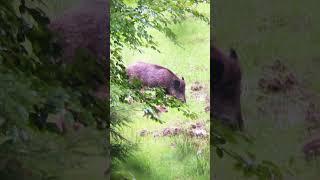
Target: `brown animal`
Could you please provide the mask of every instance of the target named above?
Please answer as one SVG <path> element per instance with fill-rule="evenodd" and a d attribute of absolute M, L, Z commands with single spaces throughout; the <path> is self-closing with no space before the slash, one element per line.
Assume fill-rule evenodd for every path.
<path fill-rule="evenodd" d="M 231 127 L 232 129 L 236 129 L 243 130 L 243 122 L 240 103 L 241 85 L 241 71 L 237 53 L 234 49 L 231 49 L 229 55 L 224 54 L 220 49 L 214 47 L 210 49 L 212 54 L 211 59 L 211 64 L 213 84 L 213 105 L 213 109 L 212 114 L 214 119 L 219 120 L 224 124 Z"/>
<path fill-rule="evenodd" d="M 66 10 L 62 15 L 52 19 L 48 27 L 51 31 L 57 34 L 58 38 L 58 43 L 62 48 L 62 56 L 59 61 L 63 64 L 69 64 L 74 63 L 77 50 L 85 50 L 93 56 L 97 58 L 97 63 L 100 68 L 94 72 L 90 72 L 86 75 L 91 78 L 92 90 L 91 94 L 102 100 L 107 99 L 109 93 L 107 88 L 108 80 L 108 75 L 104 77 L 99 77 L 96 75 L 104 75 L 109 72 L 108 59 L 109 54 L 108 49 L 109 27 L 108 21 L 109 17 L 108 12 L 109 10 L 108 5 L 108 1 L 104 0 L 82 0 L 77 3 L 77 5 Z M 57 129 L 62 132 L 66 131 L 65 122 L 61 118 L 56 121 Z M 75 130 L 83 126 L 77 122 L 73 125 Z M 64 109 L 59 114 L 58 112 L 57 117 L 62 116 Z M 83 71 L 83 69 L 79 69 L 79 71 Z"/>
<path fill-rule="evenodd" d="M 98 58 L 98 63 L 102 68 L 97 72 L 93 72 L 91 81 L 95 83 L 95 90 L 94 95 L 102 99 L 105 99 L 109 93 L 106 87 L 108 77 L 102 78 L 95 78 L 95 74 L 104 74 L 109 72 L 108 67 L 108 59 L 109 52 L 107 52 L 109 44 L 107 40 L 109 36 L 108 27 L 109 16 L 108 15 L 108 2 L 105 0 L 82 0 L 74 7 L 68 9 L 60 16 L 54 19 L 52 19 L 49 25 L 49 29 L 56 33 L 60 37 L 58 41 L 59 44 L 62 48 L 62 59 L 63 63 L 72 63 L 77 52 L 75 51 L 85 49 L 92 55 Z"/>
<path fill-rule="evenodd" d="M 109 34 L 108 29 L 108 23 L 109 19 L 108 12 L 108 2 L 105 0 L 81 0 L 77 5 L 66 10 L 62 15 L 55 18 L 51 20 L 49 27 L 52 31 L 56 32 L 60 35 L 60 39 L 59 43 L 63 49 L 63 60 L 68 63 L 73 60 L 76 50 L 80 48 L 86 49 L 99 58 L 101 65 L 105 66 L 107 63 L 103 57 L 107 56 L 106 52 L 109 45 L 107 39 Z"/>
<path fill-rule="evenodd" d="M 128 67 L 127 70 L 127 76 L 128 74 L 130 80 L 134 79 L 136 78 L 140 80 L 144 86 L 151 87 L 163 87 L 166 91 L 167 94 L 171 95 L 184 102 L 186 102 L 185 93 L 185 82 L 183 76 L 180 80 L 173 72 L 166 68 L 158 65 L 141 62 L 136 62 Z"/>
<path fill-rule="evenodd" d="M 93 84 L 91 93 L 99 99 L 99 101 L 104 101 L 108 99 L 109 94 L 109 58 L 110 54 L 109 47 L 109 38 L 110 34 L 109 17 L 110 1 L 106 0 L 83 0 L 77 2 L 75 6 L 67 10 L 60 16 L 52 20 L 49 26 L 50 29 L 61 36 L 59 43 L 62 47 L 63 51 L 62 58 L 62 63 L 73 63 L 77 50 L 87 50 L 92 56 L 97 57 L 97 62 L 100 68 L 94 72 L 90 72 L 85 76 L 90 77 L 90 84 Z M 58 131 L 59 130 L 65 131 L 66 128 L 77 130 L 83 126 L 81 122 L 85 121 L 78 118 L 70 127 L 67 127 L 65 122 L 60 118 L 57 122 Z M 108 158 L 106 165 L 106 169 L 105 173 L 107 177 L 109 176 L 111 167 Z M 97 120 L 97 126 L 104 128 L 104 120 Z M 104 76 L 101 78 L 96 74 Z M 83 69 L 79 69 L 79 71 L 83 71 Z M 108 145 L 109 147 L 109 142 L 107 140 Z M 105 111 L 109 111 L 106 108 Z M 63 122 L 60 125 L 59 122 Z M 111 153 L 108 150 L 107 153 Z"/>

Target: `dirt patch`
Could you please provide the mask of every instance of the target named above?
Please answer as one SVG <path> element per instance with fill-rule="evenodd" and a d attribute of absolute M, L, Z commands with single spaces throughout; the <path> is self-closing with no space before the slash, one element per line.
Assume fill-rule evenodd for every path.
<path fill-rule="evenodd" d="M 199 122 L 190 122 L 188 123 L 183 123 L 175 125 L 171 125 L 160 130 L 156 130 L 152 131 L 145 129 L 141 130 L 139 133 L 139 135 L 143 137 L 148 135 L 152 135 L 154 137 L 169 137 L 181 135 L 186 135 L 193 138 L 205 138 L 209 136 L 209 132 L 205 125 L 205 123 Z"/>
<path fill-rule="evenodd" d="M 320 133 L 320 110 L 319 106 L 314 103 L 311 102 L 307 107 L 305 114 L 306 127 L 309 134 L 310 135 L 314 134 L 313 133 L 313 131 L 319 131 Z"/>
<path fill-rule="evenodd" d="M 296 119 L 303 120 L 306 132 L 305 141 L 302 146 L 302 152 L 305 156 L 306 160 L 310 160 L 310 159 L 320 155 L 320 97 L 317 93 L 313 92 L 299 81 L 297 77 L 283 62 L 276 60 L 273 64 L 264 68 L 263 75 L 258 82 L 258 87 L 262 92 L 257 99 L 260 102 L 259 109 L 264 109 L 269 114 L 273 114 L 274 117 L 282 121 L 284 119 Z"/>
<path fill-rule="evenodd" d="M 302 150 L 305 156 L 305 159 L 308 161 L 314 159 L 316 159 L 320 154 L 320 138 L 315 138 L 317 139 L 314 139 L 305 143 L 303 146 Z"/>
<path fill-rule="evenodd" d="M 195 81 L 197 82 L 193 83 L 192 87 L 191 85 L 191 90 L 194 91 L 199 91 L 203 89 L 203 86 L 199 83 L 201 82 Z"/>
<path fill-rule="evenodd" d="M 306 122 L 315 122 L 317 118 L 319 122 L 320 120 L 320 111 L 319 105 L 320 96 L 313 92 L 308 89 L 302 82 L 298 81 L 299 78 L 288 68 L 285 64 L 278 60 L 276 60 L 272 65 L 264 67 L 263 70 L 262 77 L 259 79 L 258 84 L 259 89 L 262 93 L 257 96 L 257 101 L 261 102 L 266 106 L 259 109 L 268 109 L 272 114 L 281 113 L 285 113 L 284 110 L 289 111 L 301 111 L 301 113 Z M 297 108 L 295 109 L 289 109 L 291 108 Z"/>
<path fill-rule="evenodd" d="M 210 95 L 207 95 L 206 98 L 206 103 L 205 112 L 210 112 Z"/>
<path fill-rule="evenodd" d="M 194 123 L 190 124 L 190 126 L 188 130 L 188 134 L 192 137 L 206 137 L 208 136 L 208 132 L 205 128 L 205 125 L 202 123 L 196 122 L 198 123 Z"/>
<path fill-rule="evenodd" d="M 202 101 L 204 102 L 206 107 L 205 107 L 204 111 L 207 112 L 211 111 L 210 110 L 210 98 L 209 89 L 206 85 L 199 83 L 201 82 L 195 81 L 191 86 L 191 95 L 198 101 Z"/>
<path fill-rule="evenodd" d="M 177 126 L 176 127 L 172 126 L 174 127 L 167 127 L 162 130 L 162 136 L 173 136 L 178 135 L 182 133 L 182 128 Z"/>
<path fill-rule="evenodd" d="M 259 81 L 258 83 L 259 87 L 262 91 L 266 93 L 270 93 L 285 92 L 291 90 L 298 85 L 298 83 L 297 79 L 293 73 L 289 71 L 289 70 L 286 65 L 285 65 L 279 60 L 277 60 L 270 66 L 265 67 L 265 70 L 263 76 Z"/>
<path fill-rule="evenodd" d="M 306 140 L 303 146 L 302 150 L 305 156 L 306 161 L 309 161 L 317 158 L 320 154 L 320 110 L 319 105 L 316 104 L 311 102 L 307 107 L 305 115 L 305 121 L 307 132 Z"/>
<path fill-rule="evenodd" d="M 305 121 L 307 133 L 306 138 L 306 140 L 303 146 L 302 150 L 305 156 L 306 161 L 309 161 L 317 158 L 320 154 L 320 111 L 319 106 L 314 103 L 309 103 L 309 104 L 306 109 L 305 116 Z"/>

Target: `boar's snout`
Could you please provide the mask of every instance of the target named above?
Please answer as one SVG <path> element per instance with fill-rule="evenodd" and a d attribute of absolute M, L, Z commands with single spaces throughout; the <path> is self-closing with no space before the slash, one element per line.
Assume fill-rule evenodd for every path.
<path fill-rule="evenodd" d="M 170 93 L 171 94 L 175 97 L 180 100 L 184 103 L 186 103 L 185 90 L 185 82 L 183 77 L 180 79 L 173 80 L 173 85 L 172 85 L 173 87 Z"/>

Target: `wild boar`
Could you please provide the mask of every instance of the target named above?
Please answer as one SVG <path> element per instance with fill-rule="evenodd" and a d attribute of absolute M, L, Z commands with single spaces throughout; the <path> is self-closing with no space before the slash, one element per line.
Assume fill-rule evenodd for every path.
<path fill-rule="evenodd" d="M 100 102 L 97 104 L 109 99 L 109 61 L 110 51 L 109 47 L 110 27 L 109 19 L 110 3 L 108 0 L 80 0 L 82 1 L 77 1 L 73 7 L 69 8 L 61 15 L 53 19 L 48 28 L 59 35 L 59 44 L 62 48 L 62 62 L 66 64 L 74 63 L 74 58 L 76 55 L 76 51 L 85 49 L 93 56 L 97 58 L 97 63 L 100 68 L 98 68 L 92 71 L 88 68 L 84 69 L 78 69 L 78 71 L 86 71 L 86 75 L 90 80 L 90 86 L 92 83 L 92 94 L 98 98 Z M 69 128 L 73 128 L 75 130 L 81 129 L 87 119 L 82 119 L 79 112 L 75 112 L 74 118 L 77 119 Z M 63 118 L 58 118 L 56 121 L 56 125 L 59 130 L 64 132 L 66 129 L 66 123 Z M 111 168 L 109 159 L 107 159 L 105 175 L 109 177 Z M 98 128 L 105 128 L 104 124 L 105 120 L 97 119 L 96 122 Z M 102 109 L 99 114 L 106 114 L 106 118 L 107 120 L 108 109 L 100 108 Z M 107 146 L 110 146 L 107 137 Z M 109 128 L 107 128 L 107 132 L 109 133 Z M 93 60 L 91 57 L 88 61 Z"/>
<path fill-rule="evenodd" d="M 109 73 L 108 59 L 109 61 L 109 43 L 108 39 L 110 34 L 109 29 L 109 3 L 105 0 L 80 0 L 76 5 L 66 9 L 61 15 L 52 18 L 48 27 L 57 37 L 57 42 L 62 49 L 62 54 L 58 61 L 62 64 L 70 64 L 75 63 L 75 59 L 77 50 L 86 50 L 91 55 L 96 58 L 97 62 L 96 63 L 99 68 L 95 68 L 95 71 L 91 71 L 87 69 L 77 69 L 80 71 L 86 71 L 86 76 L 91 81 L 85 83 L 92 85 L 90 93 L 94 96 L 103 101 L 109 96 L 108 81 L 109 76 L 104 74 Z M 66 109 L 64 109 L 59 113 L 58 113 L 55 119 L 56 121 L 55 125 L 58 131 L 62 132 L 66 131 L 64 119 L 60 117 Z M 78 122 L 73 125 L 77 129 L 82 126 Z M 78 116 L 78 112 L 74 112 L 75 116 Z M 93 61 L 91 57 L 88 61 Z"/>
<path fill-rule="evenodd" d="M 109 44 L 108 37 L 109 39 L 109 14 L 108 1 L 104 0 L 82 0 L 76 5 L 65 10 L 61 16 L 58 16 L 51 20 L 49 25 L 49 29 L 53 31 L 58 33 L 60 37 L 59 43 L 63 49 L 63 60 L 68 63 L 73 60 L 77 49 L 82 48 L 88 50 L 100 60 L 101 65 L 105 66 L 107 65 L 106 58 L 102 58 L 108 55 L 107 52 Z"/>
<path fill-rule="evenodd" d="M 243 130 L 243 121 L 242 117 L 240 101 L 241 87 L 241 71 L 237 53 L 234 49 L 230 49 L 230 54 L 228 55 L 224 54 L 219 48 L 213 47 L 211 50 L 211 68 L 213 83 L 213 109 L 212 114 L 214 119 L 222 121 L 222 123 L 227 125 L 234 129 Z"/>
<path fill-rule="evenodd" d="M 108 80 L 109 76 L 100 77 L 101 74 L 109 73 L 109 68 L 108 64 L 109 58 L 109 26 L 108 1 L 104 0 L 82 0 L 74 6 L 67 9 L 63 12 L 63 15 L 53 18 L 48 26 L 50 30 L 58 35 L 58 43 L 62 48 L 62 63 L 70 64 L 74 62 L 77 50 L 87 50 L 92 56 L 96 57 L 100 68 L 88 75 L 88 76 L 92 77 L 90 83 L 94 84 L 93 90 L 95 89 L 94 95 L 103 100 L 107 99 L 109 93 L 106 84 L 108 84 Z"/>
<path fill-rule="evenodd" d="M 151 87 L 161 87 L 165 89 L 166 93 L 177 98 L 178 99 L 184 102 L 186 102 L 185 91 L 185 82 L 183 76 L 180 80 L 173 72 L 166 68 L 158 65 L 141 62 L 137 62 L 127 67 L 127 74 L 131 80 L 135 78 L 139 79 L 142 83 L 144 86 Z"/>

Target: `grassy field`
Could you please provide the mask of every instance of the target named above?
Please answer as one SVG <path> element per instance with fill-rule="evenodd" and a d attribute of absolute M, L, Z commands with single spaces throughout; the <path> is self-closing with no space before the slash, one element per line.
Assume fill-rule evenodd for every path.
<path fill-rule="evenodd" d="M 144 117 L 140 107 L 135 104 L 130 106 L 133 110 L 129 113 L 133 121 L 129 126 L 123 129 L 124 136 L 139 145 L 139 149 L 133 152 L 133 156 L 124 163 L 117 164 L 118 169 L 128 172 L 137 179 L 141 180 L 145 179 L 160 180 L 181 179 L 185 180 L 194 179 L 209 179 L 209 153 L 208 138 L 192 138 L 188 136 L 182 135 L 170 137 L 156 137 L 149 135 L 141 137 L 138 133 L 145 129 L 149 131 L 162 131 L 165 127 L 177 126 L 181 127 L 187 125 L 192 122 L 200 122 L 206 125 L 207 130 L 209 130 L 209 113 L 205 111 L 209 95 L 210 81 L 209 57 L 210 55 L 209 48 L 210 38 L 209 33 L 210 26 L 205 23 L 190 17 L 180 24 L 172 27 L 176 34 L 181 47 L 177 46 L 163 35 L 157 32 L 151 32 L 159 43 L 159 49 L 161 53 L 151 50 L 145 49 L 143 53 L 133 52 L 127 49 L 123 52 L 126 66 L 138 60 L 157 64 L 165 67 L 171 70 L 180 77 L 183 76 L 186 82 L 186 93 L 187 103 L 192 111 L 198 113 L 199 117 L 195 120 L 190 120 L 174 109 L 169 109 L 169 112 L 161 114 L 161 119 L 166 123 L 160 124 Z M 196 94 L 190 88 L 196 81 L 204 88 Z M 202 5 L 198 8 L 209 16 L 209 5 Z"/>
<path fill-rule="evenodd" d="M 241 1 L 222 0 L 216 1 L 214 12 L 215 20 L 214 34 L 215 44 L 225 50 L 234 47 L 239 55 L 244 74 L 242 92 L 242 106 L 247 132 L 255 138 L 255 144 L 251 145 L 246 144 L 230 145 L 230 148 L 241 151 L 249 150 L 254 152 L 257 156 L 258 160 L 265 159 L 274 161 L 284 168 L 289 168 L 293 174 L 286 174 L 285 179 L 296 180 L 317 180 L 320 176 L 318 159 L 307 163 L 301 150 L 304 142 L 311 137 L 305 130 L 305 111 L 308 103 L 312 101 L 319 105 L 320 83 L 320 72 L 317 68 L 320 64 L 319 55 L 320 39 L 320 13 L 318 8 L 319 2 L 314 0 L 306 1 L 290 0 L 278 1 L 274 0 L 268 1 L 245 0 Z M 273 64 L 278 59 L 290 70 L 297 80 L 296 88 L 285 92 L 266 94 L 260 90 L 258 84 L 260 79 L 267 76 L 264 72 L 264 66 Z M 228 159 L 214 159 L 214 171 L 216 179 L 226 179 L 231 180 L 248 179 L 233 170 L 232 165 L 233 161 Z M 305 92 L 312 94 L 309 98 L 305 96 Z M 257 100 L 259 96 L 264 98 Z"/>

